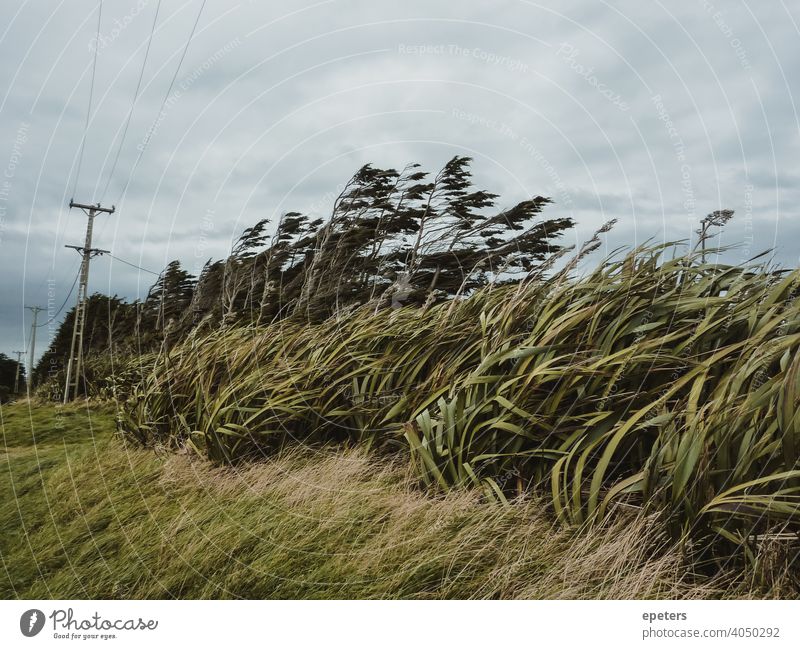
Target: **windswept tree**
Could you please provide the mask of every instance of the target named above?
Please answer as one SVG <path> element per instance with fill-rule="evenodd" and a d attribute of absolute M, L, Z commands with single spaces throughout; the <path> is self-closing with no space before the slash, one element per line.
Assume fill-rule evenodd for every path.
<path fill-rule="evenodd" d="M 178 321 L 191 304 L 195 283 L 194 277 L 182 268 L 178 259 L 169 263 L 150 290 L 143 304 L 143 312 L 154 321 L 155 330 L 164 331 L 172 321 Z"/>
<path fill-rule="evenodd" d="M 554 241 L 574 223 L 568 218 L 542 220 L 538 216 L 550 200 L 537 196 L 500 212 L 495 207 L 496 194 L 473 188 L 469 157 L 454 157 L 432 178 L 415 163 L 399 171 L 365 165 L 351 178 L 335 200 L 327 220 L 314 219 L 296 212 L 287 213 L 278 223 L 266 249 L 254 255 L 252 242 L 263 243 L 264 221 L 242 235 L 244 255 L 238 250 L 225 265 L 236 269 L 237 277 L 249 277 L 251 281 L 230 281 L 225 300 L 229 320 L 234 313 L 260 321 L 293 314 L 319 321 L 345 308 L 371 303 L 377 308 L 395 303 L 418 304 L 465 294 L 488 283 L 514 281 L 561 248 Z"/>
<path fill-rule="evenodd" d="M 270 237 L 270 222 L 264 218 L 243 232 L 225 261 L 207 264 L 199 278 L 192 311 L 192 322 L 221 322 L 226 325 L 245 321 L 262 323 L 291 315 L 317 321 L 358 305 L 371 304 L 376 308 L 400 304 L 417 305 L 467 294 L 485 284 L 515 282 L 561 248 L 555 241 L 574 224 L 570 218 L 541 219 L 540 213 L 552 201 L 538 195 L 501 211 L 495 207 L 496 194 L 473 188 L 469 157 L 456 156 L 432 177 L 417 164 L 408 165 L 400 171 L 365 165 L 347 182 L 326 218 L 316 218 L 297 212 L 287 212 L 277 221 Z"/>
<path fill-rule="evenodd" d="M 268 238 L 267 228 L 269 223 L 269 219 L 262 219 L 253 226 L 245 229 L 233 247 L 231 253 L 222 266 L 223 277 L 222 284 L 222 313 L 223 323 L 232 322 L 249 307 L 252 309 L 256 280 L 256 264 L 252 262 L 258 249 L 263 248 Z"/>
<path fill-rule="evenodd" d="M 268 322 L 285 314 L 287 309 L 294 305 L 294 296 L 301 286 L 304 271 L 314 256 L 317 232 L 323 223 L 323 219 L 311 219 L 307 216 L 297 212 L 288 212 L 280 219 L 268 249 L 254 260 L 254 275 L 260 283 L 260 298 L 258 303 L 257 321 Z"/>
<path fill-rule="evenodd" d="M 701 227 L 695 232 L 698 236 L 698 241 L 696 247 L 700 248 L 702 252 L 701 257 L 702 262 L 705 263 L 706 249 L 706 243 L 713 235 L 711 228 L 723 228 L 734 215 L 734 211 L 729 209 L 723 209 L 714 211 L 710 213 L 700 221 Z"/>
<path fill-rule="evenodd" d="M 488 283 L 514 281 L 560 248 L 554 241 L 574 223 L 568 218 L 536 220 L 549 199 L 537 197 L 522 202 L 507 210 L 495 211 L 496 194 L 473 188 L 469 157 L 453 157 L 432 179 L 415 164 L 400 172 L 363 167 L 352 179 L 338 199 L 331 218 L 320 231 L 313 262 L 304 274 L 304 285 L 296 310 L 313 317 L 326 316 L 343 307 L 371 302 L 378 308 L 391 303 L 420 304 L 468 293 Z"/>

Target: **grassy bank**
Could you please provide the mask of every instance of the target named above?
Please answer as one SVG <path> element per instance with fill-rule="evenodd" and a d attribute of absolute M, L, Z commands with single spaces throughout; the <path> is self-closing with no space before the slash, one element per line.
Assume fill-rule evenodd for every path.
<path fill-rule="evenodd" d="M 529 498 L 510 507 L 483 501 L 476 491 L 458 490 L 437 497 L 423 492 L 406 464 L 381 460 L 362 451 L 295 452 L 237 468 L 219 468 L 194 455 L 153 452 L 125 444 L 115 435 L 112 409 L 75 404 L 65 408 L 19 404 L 2 407 L 3 453 L 0 457 L 0 598 L 205 598 L 352 598 L 439 597 L 612 598 L 786 596 L 792 592 L 785 576 L 773 575 L 760 585 L 753 574 L 726 572 L 712 581 L 686 573 L 679 551 L 665 540 L 660 525 L 622 513 L 588 533 L 557 525 L 541 501 Z"/>

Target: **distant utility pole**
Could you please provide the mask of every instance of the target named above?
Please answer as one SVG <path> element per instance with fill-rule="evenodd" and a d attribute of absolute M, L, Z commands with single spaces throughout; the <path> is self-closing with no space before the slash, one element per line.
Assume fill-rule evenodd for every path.
<path fill-rule="evenodd" d="M 17 363 L 15 375 L 14 388 L 14 394 L 18 394 L 19 390 L 19 379 L 21 363 L 21 356 L 27 353 L 24 351 L 15 351 L 11 353 L 17 354 Z"/>
<path fill-rule="evenodd" d="M 91 247 L 94 216 L 99 212 L 111 214 L 115 211 L 114 205 L 110 208 L 103 208 L 100 204 L 92 205 L 80 204 L 70 200 L 70 208 L 79 208 L 84 210 L 88 217 L 86 234 L 84 246 L 65 246 L 77 250 L 82 256 L 79 280 L 79 284 L 70 353 L 67 365 L 64 398 L 65 405 L 69 400 L 70 394 L 77 398 L 82 368 L 83 340 L 86 313 L 89 269 L 90 259 L 95 255 L 110 252 Z"/>
<path fill-rule="evenodd" d="M 36 337 L 38 313 L 44 309 L 38 306 L 26 306 L 25 308 L 33 312 L 33 320 L 31 328 L 31 335 L 30 350 L 28 358 L 27 386 L 29 391 L 33 372 L 33 366 L 35 350 L 35 341 Z"/>

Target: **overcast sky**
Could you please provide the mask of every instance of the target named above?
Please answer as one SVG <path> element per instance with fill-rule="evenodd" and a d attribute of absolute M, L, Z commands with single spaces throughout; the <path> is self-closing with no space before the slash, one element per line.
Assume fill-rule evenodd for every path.
<path fill-rule="evenodd" d="M 31 317 L 23 305 L 40 305 L 55 313 L 67 297 L 78 269 L 79 255 L 64 244 L 82 245 L 87 218 L 68 201 L 114 203 L 116 214 L 97 216 L 94 245 L 156 273 L 174 258 L 196 273 L 206 259 L 224 257 L 234 236 L 259 219 L 294 209 L 324 216 L 337 189 L 364 162 L 396 168 L 415 161 L 434 171 L 453 155 L 472 155 L 476 185 L 500 194 L 502 207 L 541 193 L 554 199 L 547 216 L 573 216 L 579 225 L 568 239 L 580 243 L 607 218 L 619 219 L 607 246 L 688 238 L 706 213 L 724 207 L 737 212 L 721 243 L 743 243 L 733 262 L 772 247 L 780 264 L 795 266 L 800 252 L 800 178 L 796 97 L 800 80 L 800 5 L 785 2 L 629 1 L 478 2 L 333 0 L 304 2 L 207 0 L 179 70 L 179 62 L 203 0 L 128 0 L 104 0 L 97 39 L 97 0 L 3 0 L 0 27 L 0 220 L 0 352 L 26 348 Z M 133 299 L 144 295 L 155 277 L 105 256 L 92 262 L 90 289 Z M 79 175 L 77 170 L 96 48 L 97 60 L 92 108 Z M 137 100 L 133 103 L 157 7 L 159 12 Z M 39 328 L 37 357 L 55 328 Z"/>

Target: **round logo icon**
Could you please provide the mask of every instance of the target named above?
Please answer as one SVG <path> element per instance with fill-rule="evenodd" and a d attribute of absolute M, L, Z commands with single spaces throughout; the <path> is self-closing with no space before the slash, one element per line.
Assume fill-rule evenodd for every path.
<path fill-rule="evenodd" d="M 22 614 L 20 621 L 20 629 L 23 635 L 27 637 L 31 637 L 35 636 L 43 629 L 45 622 L 45 615 L 41 610 L 35 609 L 30 609 Z"/>

